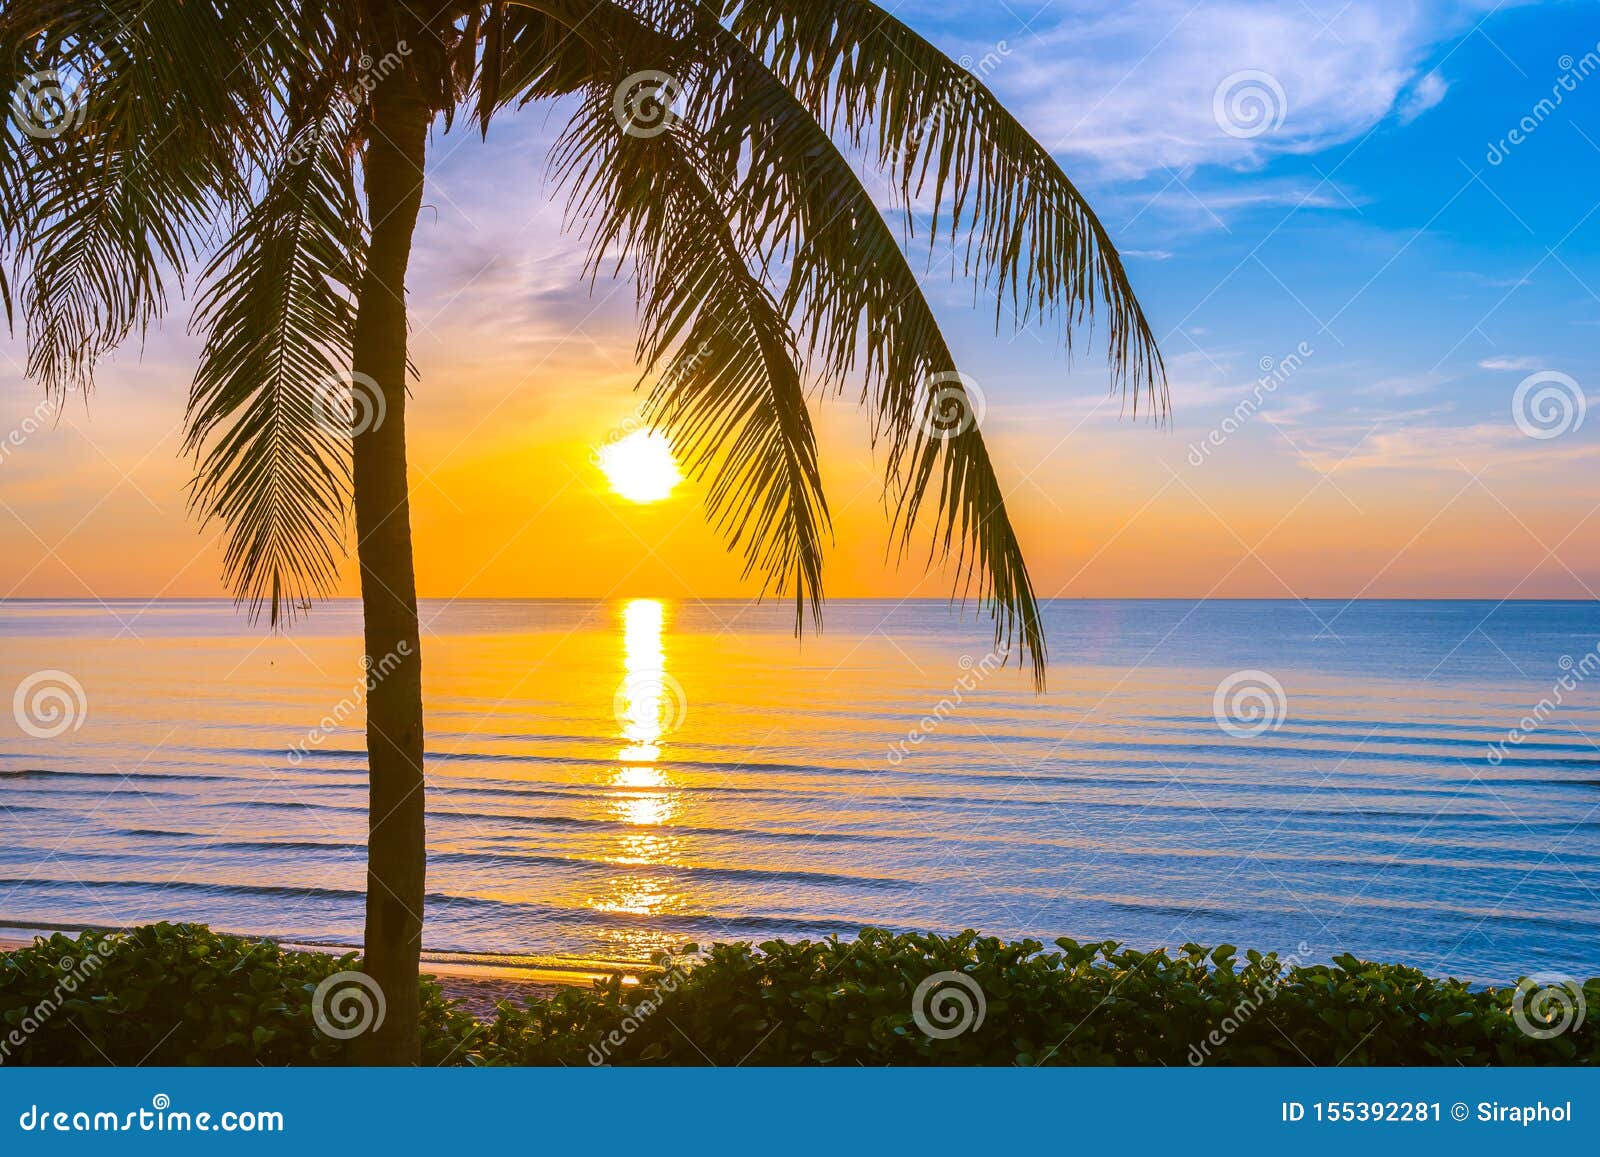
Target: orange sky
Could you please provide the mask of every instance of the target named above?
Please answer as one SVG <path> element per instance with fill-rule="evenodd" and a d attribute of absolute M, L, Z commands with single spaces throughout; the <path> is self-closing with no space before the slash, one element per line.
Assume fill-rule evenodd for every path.
<path fill-rule="evenodd" d="M 1183 422 L 1186 386 L 1181 370 L 1173 375 L 1177 423 L 1167 430 L 1119 416 L 1093 367 L 1086 365 L 1059 384 L 1060 401 L 1039 405 L 992 388 L 985 425 L 1041 595 L 1279 597 L 1584 597 L 1600 568 L 1600 548 L 1582 458 L 1543 443 L 1503 441 L 1495 430 L 1440 448 L 1369 437 L 1343 462 L 1294 445 L 1270 423 L 1257 419 L 1197 468 L 1186 448 L 1205 433 Z M 695 484 L 684 484 L 664 503 L 637 506 L 610 492 L 591 451 L 634 412 L 624 327 L 605 345 L 552 331 L 509 346 L 492 339 L 493 324 L 473 315 L 419 339 L 420 381 L 412 407 L 414 516 L 420 589 L 425 596 L 726 596 L 751 591 L 703 519 Z M 222 595 L 215 528 L 203 535 L 183 508 L 187 466 L 177 455 L 188 341 L 156 336 L 142 361 L 126 353 L 106 368 L 91 402 L 73 401 L 57 426 L 29 434 L 0 460 L 0 593 L 15 597 Z M 825 587 L 831 596 L 943 596 L 948 586 L 912 562 L 897 570 L 884 559 L 886 524 L 862 417 L 850 398 L 820 406 L 825 473 L 837 529 Z M 37 398 L 13 371 L 0 394 L 0 422 L 18 429 Z M 356 591 L 352 565 L 344 589 Z"/>
<path fill-rule="evenodd" d="M 1159 255 L 1130 265 L 1168 359 L 1174 419 L 1164 430 L 1124 416 L 1106 394 L 1106 367 L 1086 351 L 1068 374 L 1054 334 L 994 334 L 993 304 L 933 276 L 927 288 L 960 362 L 988 399 L 983 426 L 1041 596 L 1304 597 L 1589 597 L 1600 582 L 1594 479 L 1596 426 L 1548 442 L 1522 436 L 1510 418 L 1510 391 L 1525 367 L 1485 360 L 1472 345 L 1458 350 L 1487 381 L 1473 407 L 1448 368 L 1426 369 L 1479 314 L 1475 304 L 1431 298 L 1426 316 L 1442 319 L 1416 370 L 1404 371 L 1376 344 L 1395 312 L 1379 291 L 1403 294 L 1419 245 L 1409 230 L 1390 230 L 1373 260 L 1383 276 L 1341 305 L 1337 340 L 1293 310 L 1268 330 L 1262 286 L 1228 271 L 1199 281 Z M 542 181 L 544 151 L 510 132 L 483 144 L 456 138 L 430 181 L 409 282 L 414 359 L 421 372 L 409 414 L 419 590 L 426 596 L 735 596 L 754 592 L 704 521 L 693 483 L 656 506 L 633 505 L 610 492 L 590 455 L 636 408 L 631 286 L 579 284 L 582 244 L 565 234 Z M 0 597 L 222 596 L 216 527 L 202 534 L 184 507 L 189 464 L 179 458 L 181 414 L 199 343 L 185 333 L 182 303 L 164 326 L 103 364 L 94 396 L 72 401 L 58 423 L 26 434 L 40 394 L 22 375 L 22 342 L 0 336 Z M 830 596 L 944 596 L 947 580 L 922 574 L 920 553 L 898 570 L 885 559 L 886 521 L 863 416 L 850 395 L 819 404 L 823 467 L 836 528 L 824 586 Z M 1260 366 L 1291 351 L 1302 333 L 1316 348 L 1264 408 L 1205 456 L 1192 453 L 1250 391 Z M 347 565 L 343 593 L 355 593 L 355 568 Z M 1216 334 L 1219 320 L 1246 334 Z"/>

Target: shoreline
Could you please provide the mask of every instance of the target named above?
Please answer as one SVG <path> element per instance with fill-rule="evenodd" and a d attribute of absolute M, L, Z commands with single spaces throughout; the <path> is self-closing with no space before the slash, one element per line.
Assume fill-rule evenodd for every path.
<path fill-rule="evenodd" d="M 423 951 L 422 974 L 436 981 L 446 996 L 480 1019 L 492 1020 L 497 1002 L 533 996 L 544 997 L 568 987 L 584 987 L 614 971 L 628 972 L 633 967 L 619 962 L 612 968 L 565 967 L 517 960 L 514 956 L 496 955 L 475 959 L 465 953 Z M 118 927 L 36 923 L 0 922 L 0 954 L 30 946 L 36 937 L 62 933 L 72 936 L 88 931 L 122 931 Z M 357 946 L 325 944 L 251 933 L 225 932 L 249 940 L 271 941 L 288 950 L 318 952 L 335 956 L 359 950 Z"/>

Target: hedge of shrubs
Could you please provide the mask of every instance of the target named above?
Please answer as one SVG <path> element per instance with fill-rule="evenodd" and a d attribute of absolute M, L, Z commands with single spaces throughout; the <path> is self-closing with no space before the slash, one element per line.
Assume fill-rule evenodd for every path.
<path fill-rule="evenodd" d="M 1600 1031 L 1581 1013 L 1600 1004 L 1600 979 L 1538 995 L 1437 979 L 1410 968 L 1339 957 L 1333 965 L 1287 966 L 1271 955 L 1186 944 L 1175 953 L 1135 951 L 1112 943 L 1007 943 L 970 932 L 948 937 L 867 931 L 855 940 L 723 944 L 662 958 L 634 984 L 618 976 L 521 1002 L 502 1002 L 493 1022 L 478 1021 L 447 1001 L 433 981 L 422 982 L 424 1064 L 1098 1065 L 1281 1064 L 1293 1065 L 1592 1064 L 1600 1060 Z M 0 1062 L 39 1064 L 338 1064 L 350 1060 L 349 1042 L 328 1037 L 312 1020 L 312 994 L 324 977 L 359 966 L 356 958 L 285 950 L 274 944 L 213 933 L 202 926 L 159 924 L 126 932 L 44 937 L 0 961 Z"/>
<path fill-rule="evenodd" d="M 0 1061 L 11 1064 L 96 1065 L 285 1065 L 349 1063 L 351 1043 L 319 1033 L 312 1018 L 312 993 L 325 976 L 359 967 L 357 956 L 286 950 L 275 943 L 215 933 L 205 926 L 161 923 L 121 932 L 88 932 L 37 938 L 32 946 L 4 954 L 0 962 Z M 426 1064 L 450 1063 L 452 1051 L 482 1026 L 447 1003 L 436 985 L 428 982 L 422 992 L 423 1053 Z"/>

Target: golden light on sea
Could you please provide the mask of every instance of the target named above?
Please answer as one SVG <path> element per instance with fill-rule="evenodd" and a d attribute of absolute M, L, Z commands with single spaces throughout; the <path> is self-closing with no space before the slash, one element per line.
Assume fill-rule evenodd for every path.
<path fill-rule="evenodd" d="M 625 605 L 624 612 L 624 677 L 615 706 L 623 738 L 630 742 L 617 756 L 625 762 L 650 763 L 658 757 L 665 713 L 672 710 L 670 699 L 673 684 L 667 679 L 662 639 L 664 608 L 658 600 L 636 598 Z"/>
<path fill-rule="evenodd" d="M 682 689 L 668 673 L 664 640 L 665 606 L 654 599 L 633 599 L 622 608 L 623 677 L 613 704 L 623 746 L 618 750 L 618 764 L 610 773 L 609 785 L 613 790 L 608 804 L 613 819 L 634 829 L 619 837 L 611 858 L 630 869 L 607 880 L 588 903 L 599 911 L 645 916 L 681 909 L 688 901 L 673 876 L 640 871 L 675 863 L 681 838 L 670 827 L 682 808 L 680 793 L 667 770 L 658 765 L 661 739 L 680 722 L 684 705 Z M 658 947 L 653 934 L 642 934 L 633 948 L 644 953 Z"/>

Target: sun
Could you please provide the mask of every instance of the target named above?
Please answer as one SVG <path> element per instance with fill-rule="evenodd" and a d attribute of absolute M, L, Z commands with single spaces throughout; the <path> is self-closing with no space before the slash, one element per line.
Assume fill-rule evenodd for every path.
<path fill-rule="evenodd" d="M 614 491 L 625 498 L 637 503 L 651 503 L 665 500 L 683 479 L 669 441 L 664 434 L 653 430 L 639 430 L 602 447 L 599 452 L 599 466 Z"/>

